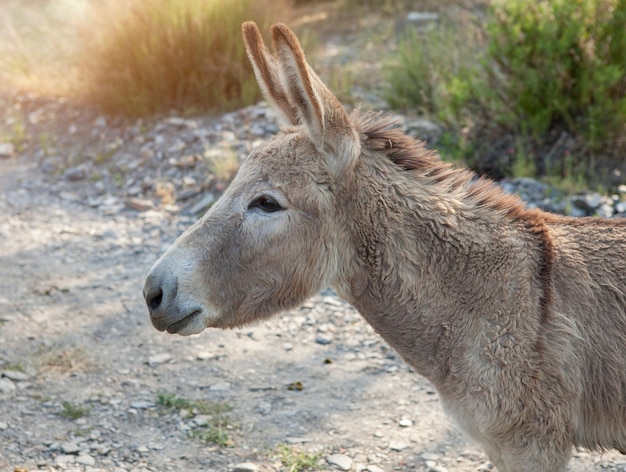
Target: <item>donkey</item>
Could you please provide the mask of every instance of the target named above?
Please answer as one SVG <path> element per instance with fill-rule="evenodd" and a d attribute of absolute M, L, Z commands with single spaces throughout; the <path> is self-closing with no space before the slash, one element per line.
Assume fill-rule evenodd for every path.
<path fill-rule="evenodd" d="M 244 162 L 226 192 L 203 217 L 179 237 L 150 270 L 143 292 L 155 329 L 188 336 L 209 327 L 228 328 L 241 326 L 298 306 L 328 285 L 354 306 L 374 329 L 418 372 L 435 385 L 445 409 L 468 435 L 480 443 L 500 472 L 565 471 L 573 447 L 601 451 L 626 447 L 626 222 L 596 218 L 575 219 L 527 209 L 517 197 L 505 194 L 495 183 L 443 162 L 422 144 L 403 134 L 388 116 L 359 110 L 348 114 L 311 68 L 294 33 L 281 23 L 270 28 L 276 54 L 269 52 L 255 23 L 247 22 L 242 27 L 246 49 L 264 96 L 275 108 L 284 126 L 278 134 L 254 150 Z"/>

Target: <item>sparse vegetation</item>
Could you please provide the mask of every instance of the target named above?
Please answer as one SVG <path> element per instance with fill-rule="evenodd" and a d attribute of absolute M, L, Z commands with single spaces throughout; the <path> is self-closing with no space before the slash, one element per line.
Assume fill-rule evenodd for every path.
<path fill-rule="evenodd" d="M 192 426 L 188 433 L 189 437 L 209 443 L 213 443 L 223 447 L 229 446 L 233 444 L 229 431 L 235 429 L 228 419 L 228 413 L 232 411 L 232 407 L 228 404 L 224 402 L 211 402 L 203 399 L 197 400 L 189 400 L 174 394 L 160 392 L 157 396 L 157 404 L 167 411 L 176 410 L 181 417 L 189 419 L 193 418 Z"/>
<path fill-rule="evenodd" d="M 42 368 L 51 370 L 63 374 L 74 372 L 84 369 L 88 364 L 88 358 L 87 354 L 82 346 L 42 346 L 38 353 L 38 363 Z"/>
<path fill-rule="evenodd" d="M 62 410 L 59 415 L 69 420 L 75 420 L 82 417 L 88 416 L 92 408 L 87 405 L 71 403 L 72 402 L 62 402 Z"/>
<path fill-rule="evenodd" d="M 277 455 L 282 465 L 286 467 L 286 472 L 301 472 L 319 470 L 322 468 L 320 464 L 321 453 L 315 454 L 310 454 L 299 451 L 293 447 L 285 444 L 278 444 L 273 454 Z"/>

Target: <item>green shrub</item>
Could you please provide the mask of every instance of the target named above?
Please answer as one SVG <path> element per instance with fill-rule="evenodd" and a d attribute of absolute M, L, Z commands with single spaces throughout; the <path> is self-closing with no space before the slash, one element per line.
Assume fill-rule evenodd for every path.
<path fill-rule="evenodd" d="M 445 124 L 458 123 L 464 113 L 466 105 L 476 93 L 476 79 L 481 75 L 476 28 L 470 21 L 461 28 L 457 23 L 445 22 L 422 31 L 416 28 L 408 29 L 398 43 L 397 53 L 387 66 L 385 98 L 392 108 L 408 109 L 435 116 Z"/>
<path fill-rule="evenodd" d="M 105 112 L 137 116 L 166 111 L 171 109 L 224 110 L 249 104 L 260 97 L 245 51 L 240 31 L 242 21 L 256 20 L 263 31 L 267 30 L 270 15 L 281 11 L 282 2 L 243 0 L 224 1 L 218 0 L 134 0 L 128 1 L 114 0 L 94 4 L 94 23 L 90 25 L 90 40 L 86 40 L 82 61 L 79 65 L 83 73 L 85 88 L 83 97 L 100 105 Z"/>
<path fill-rule="evenodd" d="M 497 117 L 502 123 L 513 126 L 519 123 L 524 130 L 536 137 L 554 128 L 565 128 L 586 137 L 588 146 L 594 148 L 623 134 L 626 121 L 626 0 L 543 0 L 535 2 L 524 0 L 506 0 L 493 4 L 487 28 L 490 40 L 488 55 L 496 68 L 491 70 L 490 90 L 495 90 L 501 99 Z"/>

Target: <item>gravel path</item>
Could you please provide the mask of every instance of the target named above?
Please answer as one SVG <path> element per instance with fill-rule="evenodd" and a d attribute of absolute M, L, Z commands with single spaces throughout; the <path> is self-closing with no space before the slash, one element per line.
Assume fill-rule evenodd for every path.
<path fill-rule="evenodd" d="M 231 331 L 212 330 L 187 338 L 158 333 L 151 327 L 141 293 L 144 275 L 160 254 L 225 188 L 227 169 L 218 177 L 210 157 L 228 152 L 235 161 L 244 157 L 257 142 L 277 130 L 269 111 L 261 105 L 220 117 L 182 118 L 175 116 L 149 122 L 114 122 L 88 109 L 76 109 L 59 102 L 42 102 L 30 97 L 4 98 L 0 145 L 0 470 L 113 472 L 220 471 L 289 471 L 289 454 L 316 456 L 320 470 L 383 471 L 491 471 L 487 457 L 449 422 L 432 387 L 405 364 L 346 303 L 327 290 L 298 309 L 253 327 Z M 570 471 L 626 471 L 626 459 L 614 454 L 592 455 L 580 452 L 571 463 Z M 525 194 L 536 206 L 562 205 L 562 200 L 547 198 L 551 193 L 535 181 L 521 180 L 507 183 L 509 190 Z M 404 125 L 416 134 L 433 131 L 432 124 L 404 119 Z M 609 201 L 583 195 L 590 212 Z M 582 210 L 583 204 L 571 203 L 568 208 Z"/>

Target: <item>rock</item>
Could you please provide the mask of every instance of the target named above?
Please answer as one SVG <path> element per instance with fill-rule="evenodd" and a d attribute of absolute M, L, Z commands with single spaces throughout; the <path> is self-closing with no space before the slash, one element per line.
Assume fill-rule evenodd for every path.
<path fill-rule="evenodd" d="M 344 471 L 348 471 L 352 466 L 353 461 L 349 456 L 342 454 L 333 454 L 326 457 L 326 461 L 330 464 Z"/>
<path fill-rule="evenodd" d="M 334 339 L 332 335 L 325 333 L 321 333 L 316 336 L 315 343 L 323 345 L 327 345 L 332 343 Z"/>
<path fill-rule="evenodd" d="M 0 144 L 0 158 L 4 158 L 4 159 L 13 157 L 15 153 L 15 147 L 12 143 L 4 142 Z"/>
<path fill-rule="evenodd" d="M 443 133 L 443 128 L 438 123 L 422 118 L 412 120 L 406 124 L 406 133 L 420 140 L 436 143 L 439 141 Z"/>
<path fill-rule="evenodd" d="M 74 182 L 82 180 L 86 178 L 87 174 L 83 167 L 74 167 L 67 169 L 64 173 L 64 178 L 71 182 Z"/>
<path fill-rule="evenodd" d="M 76 456 L 73 455 L 69 455 L 64 454 L 57 456 L 55 459 L 55 464 L 60 466 L 61 465 L 74 463 L 75 462 Z"/>
<path fill-rule="evenodd" d="M 586 211 L 591 212 L 595 211 L 595 209 L 599 207 L 602 202 L 603 196 L 596 192 L 586 194 L 574 196 L 572 200 L 573 204 L 582 209 Z"/>
<path fill-rule="evenodd" d="M 4 370 L 6 371 L 2 371 L 1 376 L 9 379 L 15 381 L 25 381 L 30 379 L 29 375 L 23 372 L 14 370 Z"/>
<path fill-rule="evenodd" d="M 439 459 L 439 455 L 435 453 L 431 453 L 427 452 L 420 455 L 420 458 L 425 461 L 436 461 Z"/>
<path fill-rule="evenodd" d="M 398 452 L 408 448 L 408 445 L 404 443 L 395 441 L 393 441 L 389 443 L 389 449 L 393 450 Z"/>
<path fill-rule="evenodd" d="M 154 203 L 150 200 L 134 197 L 126 200 L 126 206 L 134 210 L 141 212 L 147 211 L 155 208 Z"/>
<path fill-rule="evenodd" d="M 383 469 L 376 465 L 369 465 L 363 470 L 370 472 L 385 472 L 384 469 Z"/>
<path fill-rule="evenodd" d="M 413 425 L 413 421 L 407 418 L 402 418 L 399 423 L 399 426 L 402 427 L 409 427 Z"/>
<path fill-rule="evenodd" d="M 9 393 L 16 390 L 16 386 L 15 386 L 14 382 L 7 378 L 0 378 L 0 393 Z"/>
<path fill-rule="evenodd" d="M 154 355 L 150 357 L 148 361 L 148 365 L 153 366 L 155 366 L 169 362 L 173 359 L 172 358 L 171 354 L 167 353 L 163 353 L 155 355 Z"/>
<path fill-rule="evenodd" d="M 81 450 L 81 449 L 76 443 L 72 442 L 65 442 L 60 444 L 60 450 L 65 454 L 78 454 Z"/>
<path fill-rule="evenodd" d="M 96 461 L 91 455 L 87 454 L 80 454 L 76 457 L 74 462 L 80 464 L 84 465 L 91 466 L 95 465 Z"/>
<path fill-rule="evenodd" d="M 8 429 L 8 424 L 5 422 L 0 421 L 0 431 Z"/>
<path fill-rule="evenodd" d="M 130 403 L 130 407 L 132 408 L 139 409 L 146 409 L 151 408 L 155 406 L 155 403 L 150 401 L 144 401 L 140 400 L 138 401 L 134 401 Z"/>
<path fill-rule="evenodd" d="M 257 472 L 259 471 L 259 467 L 255 464 L 250 462 L 246 462 L 244 463 L 240 463 L 234 466 L 233 472 Z"/>
<path fill-rule="evenodd" d="M 407 20 L 413 22 L 436 21 L 439 19 L 439 15 L 437 13 L 429 12 L 409 12 L 406 17 Z"/>

